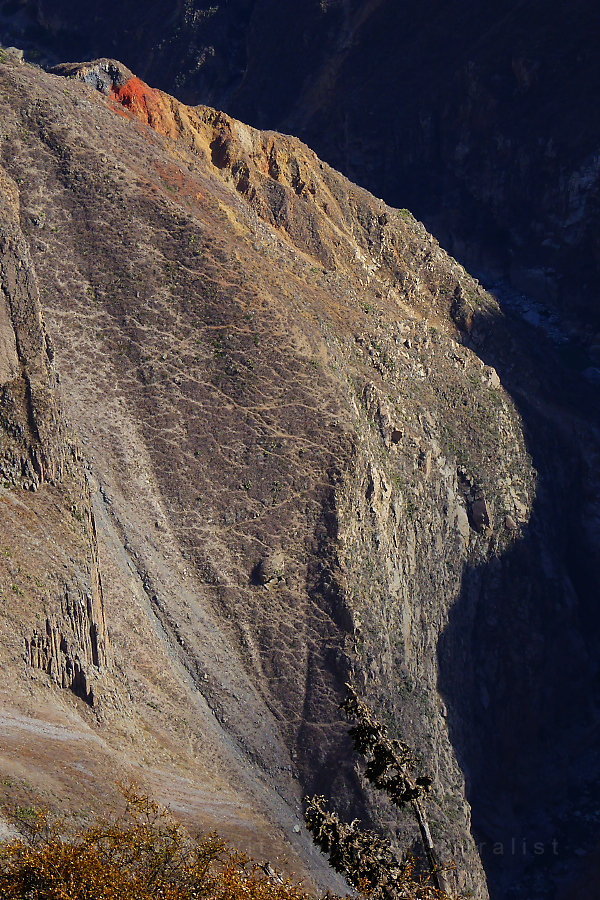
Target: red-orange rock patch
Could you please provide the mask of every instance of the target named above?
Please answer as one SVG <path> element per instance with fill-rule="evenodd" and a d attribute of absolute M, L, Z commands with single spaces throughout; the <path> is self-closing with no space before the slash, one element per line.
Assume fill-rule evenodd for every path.
<path fill-rule="evenodd" d="M 147 84 L 137 77 L 132 77 L 121 87 L 111 89 L 110 97 L 131 112 L 134 116 L 160 133 L 166 135 L 172 131 L 169 125 L 165 101 L 160 91 L 150 88 Z"/>

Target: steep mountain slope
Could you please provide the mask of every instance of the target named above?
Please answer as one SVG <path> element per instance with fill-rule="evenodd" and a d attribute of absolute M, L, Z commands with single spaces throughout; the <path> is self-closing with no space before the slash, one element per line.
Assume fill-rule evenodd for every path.
<path fill-rule="evenodd" d="M 596 299 L 600 272 L 596 228 L 599 212 L 599 124 L 591 111 L 600 83 L 600 66 L 595 46 L 600 27 L 598 6 L 585 0 L 547 4 L 533 0 L 484 5 L 467 0 L 396 3 L 391 0 L 311 4 L 297 2 L 294 10 L 265 0 L 256 4 L 248 34 L 244 76 L 226 109 L 261 127 L 277 127 L 300 135 L 337 168 L 393 205 L 406 206 L 427 223 L 447 249 L 468 265 L 489 275 L 500 271 L 519 289 L 561 309 L 562 315 L 598 335 L 600 312 Z"/>
<path fill-rule="evenodd" d="M 299 135 L 330 163 L 392 205 L 408 207 L 431 228 L 448 250 L 489 277 L 502 273 L 516 288 L 558 310 L 580 330 L 598 365 L 600 314 L 596 300 L 600 278 L 597 231 L 599 185 L 598 118 L 592 113 L 600 85 L 600 66 L 596 49 L 600 18 L 597 5 L 586 0 L 545 3 L 540 0 L 510 0 L 506 3 L 372 0 L 233 0 L 217 3 L 198 0 L 175 4 L 129 0 L 89 9 L 65 0 L 9 0 L 0 5 L 5 39 L 56 60 L 115 54 L 142 75 L 188 102 L 211 103 L 259 127 L 276 128 Z"/>
<path fill-rule="evenodd" d="M 455 858 L 460 885 L 482 899 L 488 892 L 470 828 L 471 804 L 477 838 L 489 844 L 530 836 L 544 844 L 547 880 L 580 874 L 573 851 L 599 837 L 593 823 L 573 847 L 572 812 L 597 796 L 590 782 L 597 724 L 597 429 L 585 414 L 598 394 L 562 369 L 553 344 L 503 316 L 496 302 L 406 212 L 391 209 L 332 170 L 296 139 L 253 129 L 207 107 L 190 108 L 149 87 L 113 60 L 42 70 L 0 64 L 3 207 L 0 270 L 3 297 L 1 550 L 2 608 L 2 764 L 5 794 L 27 804 L 41 799 L 85 815 L 111 798 L 115 779 L 135 776 L 193 823 L 218 827 L 256 853 L 325 885 L 339 886 L 301 827 L 301 795 L 315 789 L 334 796 L 343 814 L 361 814 L 397 831 L 403 847 L 416 840 L 414 827 L 369 795 L 353 765 L 337 705 L 349 677 L 391 726 L 416 747 L 435 777 L 432 824 L 444 858 Z M 499 861 L 483 847 L 495 896 L 506 896 L 508 884 L 530 898 L 537 859 L 530 854 Z M 558 833 L 560 856 L 548 850 Z"/>

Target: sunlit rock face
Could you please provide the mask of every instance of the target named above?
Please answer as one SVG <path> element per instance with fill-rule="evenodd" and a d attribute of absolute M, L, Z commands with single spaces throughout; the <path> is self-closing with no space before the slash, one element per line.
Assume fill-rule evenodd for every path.
<path fill-rule="evenodd" d="M 76 810 L 102 807 L 116 780 L 135 776 L 195 825 L 217 828 L 255 852 L 324 886 L 342 889 L 301 828 L 301 796 L 314 790 L 333 795 L 342 815 L 366 817 L 395 833 L 404 849 L 415 841 L 415 826 L 366 792 L 350 751 L 337 705 L 350 678 L 392 730 L 414 746 L 435 779 L 429 814 L 442 857 L 456 860 L 456 882 L 475 897 L 488 896 L 478 841 L 496 898 L 513 888 L 529 900 L 539 875 L 534 854 L 499 858 L 489 848 L 529 833 L 563 855 L 547 855 L 542 891 L 582 873 L 582 857 L 598 840 L 595 825 L 573 836 L 573 813 L 596 801 L 592 781 L 597 710 L 598 446 L 596 386 L 563 366 L 561 351 L 545 333 L 504 315 L 498 304 L 404 209 L 397 211 L 340 175 L 297 139 L 253 128 L 207 106 L 186 106 L 148 84 L 119 62 L 106 57 L 45 72 L 14 59 L 0 63 L 3 209 L 0 238 L 1 435 L 0 540 L 3 765 L 15 799 L 65 801 Z M 23 743 L 34 732 L 37 741 L 24 756 Z"/>

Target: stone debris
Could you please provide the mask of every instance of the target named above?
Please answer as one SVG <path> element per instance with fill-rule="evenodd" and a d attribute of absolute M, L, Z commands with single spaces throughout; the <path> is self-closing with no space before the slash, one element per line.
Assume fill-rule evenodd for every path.
<path fill-rule="evenodd" d="M 285 556 L 280 549 L 268 554 L 261 559 L 256 566 L 253 573 L 253 579 L 259 584 L 265 586 L 270 586 L 283 580 L 285 573 Z"/>

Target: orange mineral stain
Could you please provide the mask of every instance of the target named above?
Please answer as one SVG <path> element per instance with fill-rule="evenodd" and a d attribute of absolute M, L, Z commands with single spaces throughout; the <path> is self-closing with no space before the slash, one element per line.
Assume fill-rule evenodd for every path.
<path fill-rule="evenodd" d="M 111 98 L 120 104 L 134 116 L 163 135 L 170 135 L 174 129 L 164 97 L 160 91 L 150 88 L 147 84 L 137 77 L 133 77 L 120 87 L 112 87 L 110 94 Z"/>

